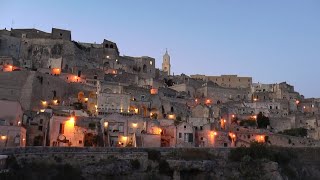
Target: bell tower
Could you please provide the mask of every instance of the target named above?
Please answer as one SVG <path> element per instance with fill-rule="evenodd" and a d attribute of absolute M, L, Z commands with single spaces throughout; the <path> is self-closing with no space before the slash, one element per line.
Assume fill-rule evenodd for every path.
<path fill-rule="evenodd" d="M 163 56 L 162 71 L 167 73 L 168 76 L 170 76 L 171 70 L 170 57 L 168 53 L 167 48 L 166 51 L 164 55 Z"/>

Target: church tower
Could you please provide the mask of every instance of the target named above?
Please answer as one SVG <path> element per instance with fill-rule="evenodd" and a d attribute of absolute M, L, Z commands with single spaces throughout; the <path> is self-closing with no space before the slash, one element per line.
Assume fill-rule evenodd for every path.
<path fill-rule="evenodd" d="M 166 48 L 166 52 L 163 56 L 162 71 L 167 73 L 168 77 L 170 75 L 171 71 L 170 57 L 167 51 L 167 50 Z"/>

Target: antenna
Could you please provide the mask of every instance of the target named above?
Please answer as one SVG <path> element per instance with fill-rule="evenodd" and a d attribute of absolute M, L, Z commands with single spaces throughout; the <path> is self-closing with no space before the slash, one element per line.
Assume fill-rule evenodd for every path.
<path fill-rule="evenodd" d="M 11 28 L 13 29 L 14 24 L 14 20 L 12 18 Z"/>

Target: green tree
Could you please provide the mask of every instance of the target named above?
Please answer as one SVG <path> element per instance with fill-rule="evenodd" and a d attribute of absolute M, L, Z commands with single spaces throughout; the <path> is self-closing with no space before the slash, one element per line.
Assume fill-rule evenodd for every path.
<path fill-rule="evenodd" d="M 300 137 L 304 137 L 307 136 L 308 132 L 307 132 L 308 130 L 304 128 L 296 128 L 292 129 L 288 129 L 283 131 L 284 132 L 278 132 L 281 134 L 292 136 Z"/>

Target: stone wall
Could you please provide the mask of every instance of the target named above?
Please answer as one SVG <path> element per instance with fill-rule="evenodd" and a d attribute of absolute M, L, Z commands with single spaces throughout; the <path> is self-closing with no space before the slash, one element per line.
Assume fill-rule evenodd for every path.
<path fill-rule="evenodd" d="M 55 92 L 57 98 L 60 100 L 70 96 L 70 95 L 76 97 L 79 89 L 85 87 L 82 85 L 70 84 L 61 79 L 54 76 L 33 71 L 16 71 L 10 72 L 0 73 L 0 99 L 5 99 L 20 102 L 23 110 L 37 110 L 44 107 L 41 107 L 41 100 L 52 100 Z"/>

